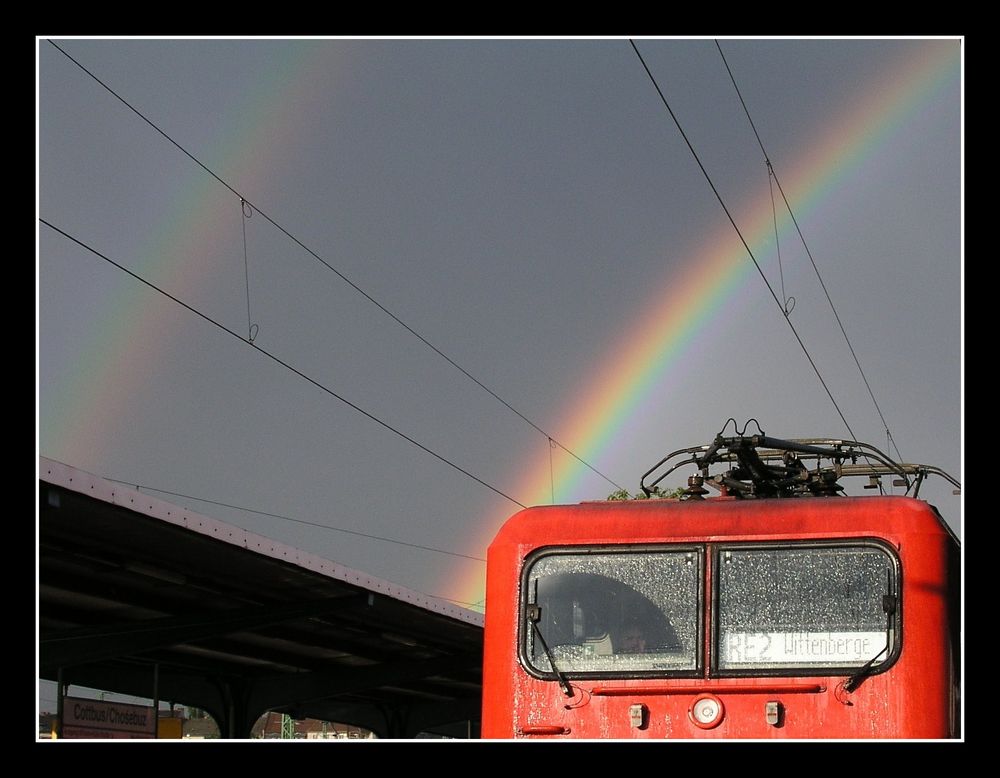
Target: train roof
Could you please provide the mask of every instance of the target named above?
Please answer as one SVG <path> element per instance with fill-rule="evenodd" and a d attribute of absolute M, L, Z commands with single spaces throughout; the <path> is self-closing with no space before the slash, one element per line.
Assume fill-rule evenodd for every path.
<path fill-rule="evenodd" d="M 627 540 L 642 543 L 727 540 L 763 540 L 792 537 L 817 540 L 836 537 L 900 537 L 915 533 L 954 536 L 935 508 L 922 500 L 903 496 L 867 496 L 838 498 L 741 500 L 730 496 L 695 500 L 670 499 L 588 502 L 571 505 L 537 506 L 523 510 L 511 517 L 498 533 L 491 548 L 510 544 L 539 546 L 562 543 L 619 544 Z"/>

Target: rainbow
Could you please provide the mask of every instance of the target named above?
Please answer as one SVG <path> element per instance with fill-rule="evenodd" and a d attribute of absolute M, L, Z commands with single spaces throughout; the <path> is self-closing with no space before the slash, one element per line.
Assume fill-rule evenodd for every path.
<path fill-rule="evenodd" d="M 106 306 L 61 379 L 45 398 L 45 414 L 39 413 L 39 441 L 57 441 L 61 457 L 72 463 L 88 462 L 95 452 L 105 451 L 128 424 L 126 412 L 130 399 L 150 387 L 148 367 L 156 361 L 148 351 L 148 344 L 157 342 L 156 333 L 169 328 L 176 309 L 172 304 L 150 304 L 148 295 L 130 293 L 136 282 L 120 274 L 108 296 L 135 301 L 125 306 Z M 341 62 L 328 62 L 329 48 L 304 40 L 300 46 L 282 47 L 268 59 L 267 82 L 257 84 L 218 122 L 219 138 L 208 150 L 191 150 L 213 170 L 252 200 L 253 192 L 261 192 L 277 160 L 273 151 L 294 144 L 303 124 L 302 106 L 310 106 L 309 95 L 320 89 L 330 92 L 332 79 L 342 84 L 349 73 Z M 170 206 L 155 230 L 131 257 L 111 257 L 181 299 L 190 299 L 190 292 L 220 281 L 211 274 L 218 267 L 204 258 L 232 251 L 219 224 L 238 224 L 242 208 L 239 197 L 199 170 L 188 180 L 197 182 L 190 189 L 179 183 L 161 192 L 160 201 Z M 81 88 L 91 88 L 113 102 L 112 97 L 80 70 Z M 243 289 L 243 277 L 229 279 L 235 288 Z M 57 42 L 76 58 L 71 42 Z M 52 49 L 47 56 L 64 57 L 43 40 L 39 43 Z M 150 143 L 160 142 L 159 136 L 150 128 Z M 284 110 L 294 103 L 296 111 Z M 154 123 L 163 117 L 149 116 Z M 185 138 L 175 138 L 183 146 Z"/>
<path fill-rule="evenodd" d="M 570 401 L 567 412 L 556 428 L 579 457 L 598 466 L 629 422 L 631 414 L 655 391 L 661 398 L 669 395 L 671 376 L 697 337 L 718 318 L 720 310 L 741 290 L 760 295 L 760 279 L 740 240 L 720 210 L 719 226 L 697 243 L 701 247 L 685 260 L 681 276 L 670 278 L 666 288 L 650 295 L 650 301 L 624 330 L 628 335 L 603 358 L 594 362 L 602 366 L 587 391 Z M 838 197 L 846 197 L 847 185 L 876 155 L 893 154 L 891 143 L 905 132 L 906 122 L 959 78 L 961 61 L 960 42 L 940 40 L 902 57 L 842 112 L 842 118 L 787 166 L 775 162 L 775 169 L 800 224 L 810 215 L 834 208 Z M 574 491 L 588 469 L 570 457 L 560 457 L 558 463 L 542 450 L 511 494 L 530 505 L 577 501 Z M 775 235 L 770 199 L 736 222 L 758 260 L 763 246 Z M 485 590 L 484 566 L 464 566 L 462 580 L 442 581 L 438 589 L 457 591 L 456 601 L 482 604 Z M 480 556 L 501 524 L 512 511 L 482 520 L 472 546 Z"/>
<path fill-rule="evenodd" d="M 749 284 L 759 284 L 754 268 L 727 221 L 697 242 L 700 247 L 685 260 L 685 270 L 638 307 L 641 313 L 623 329 L 628 335 L 599 363 L 603 367 L 587 391 L 566 403 L 567 413 L 552 427 L 582 459 L 599 464 L 630 421 L 631 412 L 653 391 L 668 395 L 671 375 L 694 341 L 718 319 L 718 310 Z M 146 297 L 123 294 L 133 282 L 123 278 L 111 295 L 137 299 L 130 309 L 109 306 L 64 374 L 45 393 L 45 413 L 38 412 L 40 449 L 46 441 L 58 442 L 59 456 L 69 462 L 84 463 L 111 444 L 127 425 L 128 399 L 147 389 L 148 377 L 142 368 L 156 360 L 145 350 L 156 332 L 168 326 L 172 305 L 146 305 Z M 902 58 L 845 110 L 842 119 L 790 165 L 776 165 L 782 185 L 800 219 L 830 206 L 865 162 L 886 149 L 910 117 L 960 76 L 961 42 L 933 41 Z M 232 132 L 221 136 L 216 147 L 197 155 L 250 198 L 261 190 L 275 161 L 274 152 L 288 145 L 302 129 L 303 112 L 283 110 L 320 85 L 328 92 L 349 76 L 349 57 L 329 62 L 329 47 L 304 44 L 284 49 L 284 60 L 272 60 L 269 82 L 257 85 L 218 125 Z M 205 175 L 195 191 L 163 192 L 163 202 L 177 204 L 136 254 L 133 269 L 182 299 L 208 284 L 212 265 L 200 259 L 215 252 L 221 240 L 218 224 L 241 218 L 239 198 Z M 536 461 L 526 469 L 512 493 L 524 503 L 539 504 L 570 499 L 586 469 L 570 457 L 560 457 L 550 470 L 550 452 L 542 441 Z M 437 590 L 465 603 L 482 603 L 485 586 L 483 564 L 472 562 L 445 571 Z M 756 254 L 773 230 L 770 200 L 739 222 L 741 230 Z M 469 553 L 479 557 L 509 512 L 486 517 L 470 526 Z M 134 257 L 111 257 L 131 264 Z M 89 79 L 81 70 L 81 84 Z"/>

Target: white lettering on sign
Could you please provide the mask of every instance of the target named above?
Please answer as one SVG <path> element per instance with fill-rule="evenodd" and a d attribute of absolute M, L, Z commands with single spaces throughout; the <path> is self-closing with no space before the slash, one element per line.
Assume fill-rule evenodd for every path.
<path fill-rule="evenodd" d="M 727 632 L 722 637 L 722 657 L 725 666 L 772 664 L 851 664 L 867 662 L 886 647 L 886 632 Z M 884 660 L 884 655 L 879 657 L 879 662 Z"/>

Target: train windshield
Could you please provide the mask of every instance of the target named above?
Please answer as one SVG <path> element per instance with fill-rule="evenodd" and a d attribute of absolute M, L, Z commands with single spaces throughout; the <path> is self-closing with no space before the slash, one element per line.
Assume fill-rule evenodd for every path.
<path fill-rule="evenodd" d="M 883 547 L 871 544 L 806 547 L 723 547 L 717 550 L 715 584 L 716 589 L 714 666 L 721 673 L 745 671 L 808 671 L 817 669 L 875 667 L 895 657 L 898 631 L 898 568 L 893 555 Z"/>
<path fill-rule="evenodd" d="M 697 548 L 614 551 L 594 549 L 584 553 L 552 551 L 537 556 L 525 566 L 523 613 L 532 615 L 523 621 L 521 658 L 528 669 L 546 676 L 556 671 L 579 676 L 593 674 L 692 674 L 700 668 L 700 626 L 703 617 L 702 600 L 703 551 Z"/>
<path fill-rule="evenodd" d="M 899 563 L 891 549 L 875 540 L 842 543 L 710 544 L 696 546 L 546 549 L 528 558 L 524 569 L 519 650 L 522 665 L 533 674 L 551 679 L 557 673 L 579 677 L 701 676 L 705 674 L 720 676 L 879 672 L 894 661 L 900 648 Z M 706 653 L 702 639 L 706 622 L 711 624 L 711 641 Z M 707 605 L 703 594 L 712 593 Z"/>

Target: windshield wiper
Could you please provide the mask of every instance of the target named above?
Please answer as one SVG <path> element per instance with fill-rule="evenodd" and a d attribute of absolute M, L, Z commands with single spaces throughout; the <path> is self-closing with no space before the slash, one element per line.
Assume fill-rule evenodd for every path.
<path fill-rule="evenodd" d="M 558 680 L 560 686 L 564 693 L 568 697 L 573 697 L 574 693 L 565 674 L 557 668 L 550 650 L 538 626 L 538 622 L 541 616 L 541 607 L 536 604 L 528 604 L 526 615 L 538 639 L 549 662 L 551 668 Z"/>
<path fill-rule="evenodd" d="M 854 674 L 849 677 L 843 687 L 846 692 L 853 693 L 869 677 L 874 674 L 874 666 L 878 659 L 890 649 L 891 641 L 892 618 L 896 610 L 897 602 L 896 596 L 892 594 L 884 594 L 882 598 L 882 608 L 886 615 L 886 645 Z"/>

